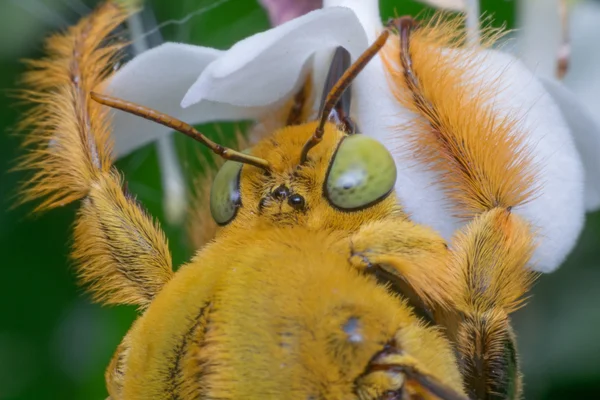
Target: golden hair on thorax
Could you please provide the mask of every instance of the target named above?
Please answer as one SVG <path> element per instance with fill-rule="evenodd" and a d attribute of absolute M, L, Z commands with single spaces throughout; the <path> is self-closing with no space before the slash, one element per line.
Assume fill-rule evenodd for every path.
<path fill-rule="evenodd" d="M 533 191 L 529 157 L 510 134 L 511 121 L 501 124 L 495 160 L 487 160 L 489 145 L 477 143 L 476 131 L 464 130 L 430 78 L 450 73 L 453 64 L 445 59 L 430 72 L 431 60 L 422 52 L 438 51 L 439 42 L 426 40 L 458 27 L 442 23 L 417 25 L 408 17 L 395 20 L 353 65 L 342 48 L 335 51 L 318 119 L 305 122 L 311 89 L 309 82 L 277 115 L 284 122 L 250 148 L 240 152 L 214 143 L 188 124 L 153 110 L 102 94 L 109 70 L 125 43 L 108 39 L 128 13 L 109 1 L 64 34 L 49 38 L 45 60 L 31 62 L 23 97 L 35 105 L 20 127 L 28 131 L 25 143 L 27 150 L 18 167 L 34 172 L 22 189 L 22 201 L 41 200 L 37 212 L 81 199 L 72 253 L 78 276 L 95 300 L 104 304 L 134 304 L 143 310 L 117 349 L 105 375 L 109 399 L 467 399 L 518 399 L 521 385 L 515 339 L 508 315 L 519 306 L 534 277 L 527 267 L 533 248 L 533 235 L 528 224 L 513 213 L 511 208 L 527 200 Z M 213 179 L 201 216 L 210 214 L 220 229 L 199 241 L 203 244 L 191 261 L 174 272 L 166 238 L 158 225 L 124 187 L 123 178 L 112 164 L 109 113 L 103 104 L 148 118 L 193 137 L 225 160 Z M 456 211 L 471 219 L 448 244 L 435 230 L 411 221 L 395 198 L 396 166 L 388 148 L 361 133 L 349 114 L 348 85 L 386 43 L 386 64 L 400 103 L 423 118 L 416 124 L 414 142 L 426 149 L 415 155 L 444 173 L 442 183 L 459 205 Z M 487 125 L 474 113 L 468 123 Z M 499 168 L 509 168 L 505 179 L 500 179 Z M 455 94 L 454 84 L 438 86 Z M 460 83 L 460 73 L 448 76 Z"/>

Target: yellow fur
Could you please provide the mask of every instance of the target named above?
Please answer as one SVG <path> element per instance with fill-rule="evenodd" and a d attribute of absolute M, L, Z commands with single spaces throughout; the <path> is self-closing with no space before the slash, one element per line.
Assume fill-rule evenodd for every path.
<path fill-rule="evenodd" d="M 97 175 L 110 171 L 112 143 L 108 139 L 110 133 L 107 121 L 107 112 L 89 99 L 89 92 L 100 84 L 106 76 L 110 66 L 114 63 L 123 43 L 119 42 L 103 48 L 101 43 L 126 17 L 122 10 L 109 3 L 64 34 L 51 37 L 46 43 L 47 58 L 26 62 L 31 70 L 23 77 L 23 83 L 28 89 L 22 91 L 19 97 L 35 105 L 26 115 L 19 127 L 21 131 L 29 131 L 22 144 L 30 150 L 19 162 L 18 169 L 34 170 L 34 175 L 23 185 L 22 202 L 43 199 L 35 211 L 58 207 L 84 197 Z"/>
<path fill-rule="evenodd" d="M 455 279 L 451 270 L 446 267 L 450 253 L 444 240 L 436 233 L 428 228 L 403 219 L 387 220 L 365 223 L 357 233 L 351 237 L 352 247 L 352 264 L 359 269 L 367 271 L 374 265 L 380 265 L 384 269 L 408 282 L 419 297 L 430 306 L 438 306 L 447 307 L 447 285 Z"/>
<path fill-rule="evenodd" d="M 448 288 L 449 295 L 454 300 L 456 309 L 467 309 L 484 310 L 492 308 L 502 308 L 508 313 L 515 311 L 521 305 L 522 297 L 531 285 L 536 275 L 532 271 L 523 267 L 528 263 L 534 249 L 531 229 L 519 216 L 504 209 L 496 208 L 479 216 L 458 233 L 453 241 L 452 260 L 450 264 L 451 270 L 460 275 L 460 279 L 452 281 L 462 284 L 458 287 Z"/>
<path fill-rule="evenodd" d="M 22 202 L 42 200 L 35 210 L 40 211 L 64 205 L 79 199 L 84 199 L 76 224 L 73 254 L 81 282 L 87 285 L 95 300 L 111 304 L 136 304 L 144 308 L 172 275 L 171 258 L 164 235 L 132 197 L 123 192 L 121 178 L 113 168 L 110 153 L 113 142 L 109 140 L 110 124 L 107 111 L 89 98 L 90 91 L 97 88 L 106 77 L 124 44 L 114 40 L 106 46 L 106 39 L 127 17 L 126 11 L 111 3 L 107 3 L 64 34 L 51 37 L 46 44 L 47 57 L 39 61 L 29 61 L 30 70 L 23 79 L 28 88 L 20 97 L 34 104 L 19 127 L 24 131 L 29 131 L 23 143 L 29 152 L 20 160 L 18 168 L 33 171 L 33 175 L 22 187 Z"/>
<path fill-rule="evenodd" d="M 210 192 L 213 180 L 217 172 L 215 168 L 203 159 L 201 160 L 202 172 L 195 177 L 193 184 L 192 200 L 188 210 L 187 235 L 191 244 L 194 249 L 200 249 L 215 237 L 218 226 L 211 215 L 209 203 L 210 199 Z"/>
<path fill-rule="evenodd" d="M 74 256 L 79 274 L 97 300 L 109 303 L 133 303 L 145 308 L 117 350 L 105 374 L 111 399 L 374 399 L 387 398 L 460 399 L 466 394 L 484 399 L 496 392 L 520 392 L 513 334 L 508 319 L 534 278 L 526 269 L 533 247 L 533 231 L 509 210 L 532 194 L 530 161 L 513 134 L 513 122 L 495 123 L 487 108 L 465 94 L 473 87 L 456 87 L 464 75 L 447 69 L 453 60 L 443 59 L 440 49 L 448 43 L 448 26 L 438 25 L 413 33 L 410 51 L 420 84 L 408 88 L 393 78 L 404 104 L 427 118 L 416 124 L 415 143 L 425 147 L 418 155 L 443 173 L 443 183 L 463 216 L 477 216 L 458 233 L 449 247 L 435 231 L 411 222 L 392 193 L 380 201 L 351 213 L 331 206 L 323 190 L 327 170 L 345 133 L 328 123 L 321 143 L 312 149 L 305 164 L 299 164 L 302 148 L 317 126 L 315 122 L 283 127 L 259 141 L 250 152 L 270 163 L 270 172 L 245 164 L 240 175 L 241 204 L 234 219 L 201 248 L 193 260 L 174 273 L 164 234 L 122 188 L 121 177 L 110 165 L 107 114 L 87 99 L 120 46 L 102 47 L 105 38 L 127 15 L 108 3 L 64 35 L 49 40 L 50 59 L 32 64 L 40 69 L 26 79 L 32 89 L 24 96 L 38 106 L 25 122 L 34 128 L 26 142 L 34 147 L 20 167 L 37 171 L 24 190 L 24 201 L 42 199 L 41 210 L 83 198 L 75 230 Z M 281 186 L 305 199 L 305 208 L 296 208 L 271 194 Z M 460 119 L 444 96 L 456 97 L 475 110 Z M 501 144 L 489 161 L 490 145 L 480 142 L 493 128 Z M 212 235 L 214 225 L 197 227 L 203 245 Z M 439 94 L 434 87 L 441 74 L 449 80 Z M 429 101 L 413 105 L 405 90 Z M 433 320 L 428 324 L 414 314 L 421 310 Z"/>
<path fill-rule="evenodd" d="M 465 379 L 469 383 L 470 395 L 477 398 L 502 390 L 502 384 L 509 379 L 514 379 L 514 398 L 520 398 L 521 386 L 514 334 L 510 325 L 509 315 L 522 305 L 523 297 L 537 276 L 526 267 L 534 248 L 531 228 L 518 216 L 505 209 L 495 208 L 476 218 L 457 234 L 453 241 L 453 250 L 449 268 L 458 279 L 449 281 L 457 286 L 449 286 L 447 294 L 452 303 L 451 312 L 445 315 L 449 335 L 456 344 Z M 513 368 L 509 364 L 506 353 L 508 347 L 512 347 L 515 359 Z M 514 368 L 513 376 L 505 376 Z"/>
<path fill-rule="evenodd" d="M 420 324 L 401 300 L 352 268 L 348 261 L 345 235 L 314 231 L 298 227 L 271 228 L 262 230 L 242 231 L 238 230 L 208 246 L 189 264 L 183 267 L 159 295 L 142 318 L 131 340 L 135 345 L 130 353 L 126 373 L 130 380 L 126 384 L 123 398 L 163 398 L 199 394 L 211 398 L 268 398 L 305 399 L 309 396 L 337 399 L 352 398 L 354 380 L 362 374 L 373 356 L 401 330 L 414 339 L 399 342 L 404 351 L 419 361 L 419 366 L 456 390 L 461 391 L 461 383 L 449 347 L 439 333 Z M 352 316 L 359 319 L 360 339 L 352 343 L 342 328 Z M 208 320 L 209 324 L 198 323 L 199 316 Z M 176 386 L 169 378 L 176 375 Z M 196 379 L 183 379 L 188 374 Z"/>
<path fill-rule="evenodd" d="M 147 305 L 173 274 L 170 255 L 164 234 L 132 197 L 125 196 L 121 188 L 121 179 L 115 174 L 102 175 L 94 183 L 79 212 L 75 230 L 75 243 L 72 255 L 78 266 L 79 276 L 83 283 L 89 283 L 89 289 L 97 301 L 109 304 L 130 304 Z"/>

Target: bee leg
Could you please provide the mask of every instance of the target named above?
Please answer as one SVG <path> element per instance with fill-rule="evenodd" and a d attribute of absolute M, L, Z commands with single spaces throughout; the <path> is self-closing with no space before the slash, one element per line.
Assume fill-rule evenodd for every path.
<path fill-rule="evenodd" d="M 80 279 L 86 284 L 96 300 L 112 304 L 134 304 L 145 308 L 173 274 L 171 257 L 164 234 L 158 226 L 123 185 L 120 175 L 114 170 L 108 173 L 99 174 L 96 181 L 92 183 L 89 194 L 83 199 L 75 227 L 73 257 L 77 262 Z"/>
<path fill-rule="evenodd" d="M 474 399 L 516 399 L 520 397 L 521 385 L 514 334 L 510 324 L 509 315 L 523 304 L 523 298 L 536 276 L 527 266 L 534 248 L 531 227 L 509 208 L 495 208 L 480 215 L 458 232 L 452 243 L 452 254 L 448 267 L 454 275 L 460 278 L 446 288 L 453 302 L 448 309 L 441 312 L 438 320 L 447 327 L 446 332 L 455 345 L 468 393 Z"/>
<path fill-rule="evenodd" d="M 379 221 L 363 225 L 360 230 L 351 237 L 349 263 L 363 272 L 372 274 L 384 282 L 389 283 L 411 301 L 420 303 L 417 309 L 425 310 L 426 315 L 430 313 L 429 309 L 447 303 L 446 296 L 446 289 L 449 280 L 455 279 L 445 267 L 450 254 L 445 241 L 435 231 L 403 219 L 398 219 L 389 221 Z"/>
<path fill-rule="evenodd" d="M 107 40 L 129 13 L 114 2 L 106 2 L 66 33 L 54 36 L 47 41 L 48 55 L 33 66 L 25 76 L 27 98 L 35 108 L 21 124 L 28 133 L 25 143 L 28 151 L 18 168 L 32 171 L 32 177 L 22 189 L 24 200 L 41 200 L 36 212 L 82 200 L 75 228 L 75 236 L 72 253 L 80 281 L 87 286 L 94 299 L 105 304 L 134 304 L 145 308 L 161 288 L 172 276 L 172 261 L 164 234 L 153 220 L 124 188 L 122 178 L 114 167 L 110 149 L 114 146 L 110 137 L 111 127 L 109 114 L 90 98 L 90 90 L 103 87 L 112 61 L 118 59 L 117 54 L 126 44 L 117 40 Z"/>

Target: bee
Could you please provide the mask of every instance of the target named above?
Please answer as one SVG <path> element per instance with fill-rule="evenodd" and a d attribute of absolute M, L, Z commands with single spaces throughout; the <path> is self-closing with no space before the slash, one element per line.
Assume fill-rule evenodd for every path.
<path fill-rule="evenodd" d="M 142 312 L 118 347 L 105 375 L 109 399 L 445 399 L 518 399 L 522 390 L 515 338 L 509 320 L 535 277 L 526 266 L 534 249 L 530 225 L 510 210 L 529 195 L 528 175 L 515 172 L 509 182 L 487 181 L 495 201 L 462 195 L 465 203 L 480 206 L 470 222 L 448 244 L 435 230 L 411 221 L 394 194 L 397 169 L 390 151 L 375 139 L 362 135 L 349 114 L 350 98 L 345 91 L 366 64 L 390 41 L 402 68 L 402 76 L 417 107 L 428 109 L 428 100 L 412 67 L 411 40 L 421 29 L 411 17 L 396 18 L 352 65 L 343 51 L 336 52 L 324 90 L 322 106 L 316 120 L 302 122 L 303 96 L 289 112 L 288 125 L 271 133 L 243 153 L 215 143 L 189 125 L 157 111 L 101 93 L 124 44 L 112 35 L 128 13 L 110 1 L 65 33 L 48 39 L 48 58 L 34 62 L 24 81 L 31 88 L 22 95 L 35 104 L 20 127 L 28 132 L 25 145 L 30 148 L 20 161 L 20 168 L 34 171 L 22 188 L 23 201 L 39 200 L 38 212 L 80 200 L 72 254 L 80 279 L 95 300 L 104 304 L 135 304 Z M 226 160 L 213 180 L 210 196 L 210 214 L 219 227 L 216 236 L 175 272 L 164 233 L 126 188 L 111 159 L 110 112 L 106 106 L 120 109 L 168 126 L 195 139 Z M 498 166 L 492 159 L 483 167 L 462 165 L 483 173 Z M 464 160 L 449 147 L 445 157 Z M 439 131 L 450 142 L 453 132 Z"/>

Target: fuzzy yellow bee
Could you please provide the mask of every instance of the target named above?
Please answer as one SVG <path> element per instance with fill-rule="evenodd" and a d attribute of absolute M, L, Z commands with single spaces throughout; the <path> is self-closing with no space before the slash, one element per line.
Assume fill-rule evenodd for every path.
<path fill-rule="evenodd" d="M 455 24 L 417 25 L 410 17 L 396 19 L 352 66 L 341 52 L 334 58 L 319 118 L 307 122 L 301 95 L 286 109 L 288 126 L 274 130 L 247 151 L 237 152 L 210 141 L 191 126 L 150 109 L 101 94 L 123 44 L 110 35 L 127 16 L 126 11 L 108 2 L 67 32 L 49 39 L 47 59 L 32 62 L 23 97 L 36 104 L 23 122 L 28 150 L 19 166 L 34 172 L 23 188 L 23 201 L 41 200 L 37 212 L 81 200 L 75 231 L 73 254 L 80 279 L 97 301 L 106 304 L 136 304 L 142 312 L 116 351 L 105 375 L 110 399 L 518 399 L 522 388 L 515 341 L 508 315 L 518 307 L 534 276 L 527 266 L 535 246 L 531 226 L 510 210 L 533 195 L 533 165 L 506 123 L 495 126 L 494 141 L 481 140 L 482 130 L 447 129 L 461 123 L 444 113 L 443 100 L 432 95 L 426 74 L 432 42 Z M 112 165 L 109 110 L 105 104 L 163 123 L 202 142 L 227 160 L 215 176 L 210 195 L 210 212 L 220 229 L 191 261 L 174 272 L 166 240 L 160 228 L 124 188 L 123 179 Z M 431 125 L 416 141 L 424 150 L 416 155 L 430 160 L 444 175 L 444 183 L 457 201 L 459 212 L 472 220 L 448 243 L 431 228 L 414 223 L 399 204 L 394 193 L 397 171 L 392 155 L 381 143 L 361 133 L 348 114 L 349 98 L 342 95 L 359 72 L 382 47 L 391 70 L 390 79 L 399 89 L 398 100 L 425 117 L 420 123 Z M 484 108 L 476 118 L 486 119 Z"/>

